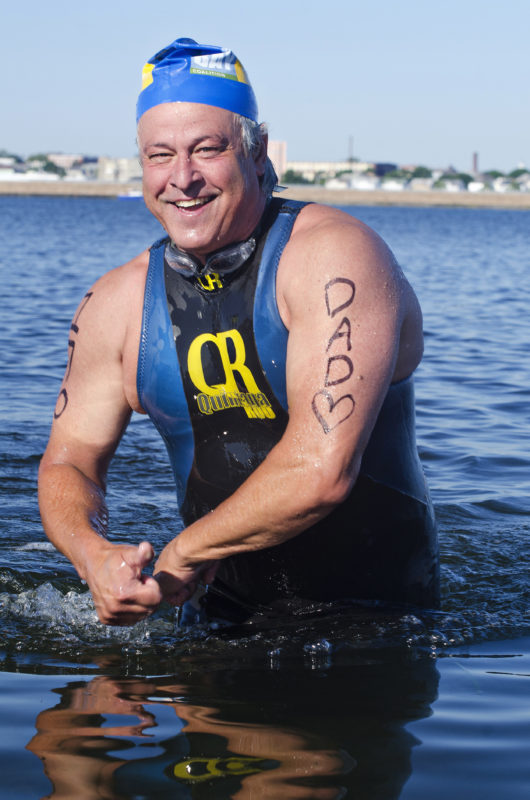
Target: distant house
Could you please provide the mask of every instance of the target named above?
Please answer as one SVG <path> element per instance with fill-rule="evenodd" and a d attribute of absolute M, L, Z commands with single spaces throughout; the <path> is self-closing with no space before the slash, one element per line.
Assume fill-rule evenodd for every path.
<path fill-rule="evenodd" d="M 379 188 L 380 180 L 375 175 L 361 174 L 353 174 L 349 181 L 349 188 L 359 190 L 374 190 Z"/>
<path fill-rule="evenodd" d="M 115 158 L 99 157 L 97 175 L 99 181 L 124 183 L 136 180 L 141 180 L 142 176 L 142 169 L 138 158 Z"/>
<path fill-rule="evenodd" d="M 425 191 L 431 191 L 433 183 L 433 178 L 412 178 L 409 182 L 407 188 L 412 191 L 418 191 L 416 192 Z"/>
<path fill-rule="evenodd" d="M 14 168 L 8 164 L 4 164 L 0 163 L 0 180 L 7 180 L 16 179 L 16 173 Z"/>
<path fill-rule="evenodd" d="M 84 179 L 89 180 L 97 180 L 98 174 L 98 157 L 84 157 L 82 162 L 78 168 L 81 172 Z"/>
<path fill-rule="evenodd" d="M 519 189 L 512 179 L 508 177 L 496 177 L 492 182 L 491 187 L 495 192 L 504 193 L 514 191 L 518 191 Z"/>
<path fill-rule="evenodd" d="M 350 188 L 350 183 L 343 177 L 340 178 L 331 178 L 326 181 L 324 185 L 326 189 L 335 190 L 345 190 Z"/>
<path fill-rule="evenodd" d="M 444 176 L 437 180 L 433 185 L 433 189 L 450 192 L 457 192 L 466 191 L 466 184 L 461 180 L 456 178 L 452 178 L 448 176 Z"/>
<path fill-rule="evenodd" d="M 67 170 L 66 174 L 62 180 L 73 182 L 82 182 L 87 180 L 87 178 L 83 171 L 79 168 L 74 168 Z"/>
<path fill-rule="evenodd" d="M 407 181 L 402 178 L 383 178 L 380 183 L 380 188 L 385 191 L 403 191 L 406 187 Z"/>
<path fill-rule="evenodd" d="M 75 165 L 79 165 L 83 160 L 83 155 L 81 154 L 48 153 L 47 156 L 48 161 L 56 166 L 65 170 L 69 170 Z"/>
<path fill-rule="evenodd" d="M 530 192 L 530 173 L 527 172 L 521 175 L 513 181 L 519 186 L 519 191 L 526 192 Z"/>

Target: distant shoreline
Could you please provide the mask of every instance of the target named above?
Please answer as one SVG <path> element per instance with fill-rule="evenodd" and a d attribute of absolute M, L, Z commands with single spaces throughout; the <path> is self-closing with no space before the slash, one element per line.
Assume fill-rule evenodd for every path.
<path fill-rule="evenodd" d="M 141 182 L 129 183 L 103 182 L 97 181 L 35 181 L 25 180 L 23 181 L 0 181 L 0 195 L 25 195 L 48 196 L 86 196 L 115 197 L 126 194 L 131 191 L 141 191 Z"/>
<path fill-rule="evenodd" d="M 280 196 L 294 199 L 311 201 L 334 206 L 400 206 L 489 208 L 530 210 L 530 193 L 462 192 L 427 191 L 343 190 L 329 190 L 322 187 L 307 185 L 289 186 Z M 139 183 L 122 183 L 51 181 L 0 181 L 0 195 L 13 195 L 114 197 L 125 195 L 130 191 L 137 191 L 141 188 Z"/>
<path fill-rule="evenodd" d="M 503 193 L 487 192 L 475 193 L 467 192 L 423 191 L 347 190 L 328 190 L 322 187 L 306 186 L 290 186 L 281 195 L 298 200 L 309 200 L 320 203 L 337 206 L 393 206 L 494 208 L 530 210 L 530 193 Z"/>

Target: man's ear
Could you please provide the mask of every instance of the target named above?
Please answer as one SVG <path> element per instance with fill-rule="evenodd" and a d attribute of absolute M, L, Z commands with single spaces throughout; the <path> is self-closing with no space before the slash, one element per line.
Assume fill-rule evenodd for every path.
<path fill-rule="evenodd" d="M 260 149 L 254 157 L 254 159 L 256 166 L 257 174 L 261 177 L 264 175 L 267 158 L 268 134 L 263 134 Z"/>

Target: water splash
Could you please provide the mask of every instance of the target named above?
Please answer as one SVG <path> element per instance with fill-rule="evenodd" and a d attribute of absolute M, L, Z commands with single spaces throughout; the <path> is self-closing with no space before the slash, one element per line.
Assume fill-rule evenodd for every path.
<path fill-rule="evenodd" d="M 164 605 L 151 617 L 129 627 L 105 626 L 99 622 L 90 593 L 76 588 L 63 590 L 48 582 L 31 588 L 0 593 L 0 607 L 4 636 L 2 652 L 4 663 L 26 663 L 31 654 L 35 655 L 33 669 L 42 669 L 50 659 L 71 664 L 104 659 L 114 658 L 118 670 L 127 674 L 152 674 L 170 671 L 190 657 L 197 663 L 237 663 L 241 666 L 252 663 L 272 670 L 287 669 L 296 664 L 310 670 L 326 671 L 333 664 L 345 661 L 370 659 L 374 652 L 401 650 L 403 657 L 429 656 L 435 658 L 459 646 L 486 639 L 507 638 L 515 634 L 506 617 L 475 606 L 464 613 L 415 611 L 373 607 L 320 605 L 312 607 L 309 613 L 289 617 L 256 619 L 236 627 L 198 625 L 190 628 L 179 628 L 175 609 Z"/>

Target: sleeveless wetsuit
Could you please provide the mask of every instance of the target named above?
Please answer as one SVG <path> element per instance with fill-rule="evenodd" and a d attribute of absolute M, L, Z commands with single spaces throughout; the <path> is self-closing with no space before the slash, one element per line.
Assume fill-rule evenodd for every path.
<path fill-rule="evenodd" d="M 171 267 L 164 256 L 168 238 L 153 244 L 146 284 L 137 380 L 139 399 L 166 443 L 176 482 L 179 510 L 186 526 L 207 513 L 235 491 L 281 438 L 287 424 L 286 363 L 287 334 L 276 305 L 276 270 L 302 203 L 273 199 L 265 212 L 255 252 L 242 266 L 230 272 L 196 275 Z M 233 597 L 236 605 L 269 607 L 279 601 L 309 602 L 345 599 L 372 600 L 434 606 L 438 599 L 438 562 L 436 529 L 432 507 L 416 448 L 413 385 L 410 377 L 390 387 L 364 455 L 358 479 L 347 500 L 312 528 L 273 548 L 235 555 L 222 561 L 208 603 L 215 606 L 215 596 Z"/>

